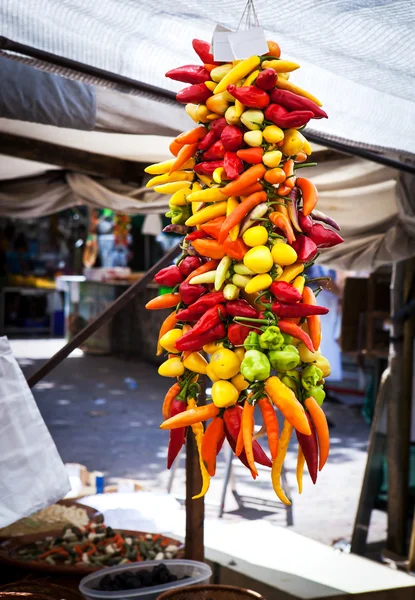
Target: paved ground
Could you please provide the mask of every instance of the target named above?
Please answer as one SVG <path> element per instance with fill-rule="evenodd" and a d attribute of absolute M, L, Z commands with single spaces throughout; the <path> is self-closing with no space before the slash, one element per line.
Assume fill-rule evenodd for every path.
<path fill-rule="evenodd" d="M 161 400 L 171 381 L 159 377 L 154 366 L 139 362 L 123 361 L 115 358 L 87 356 L 77 351 L 33 390 L 36 400 L 64 461 L 84 463 L 89 470 L 102 470 L 108 478 L 123 477 L 139 479 L 149 488 L 166 489 L 168 476 L 165 466 L 167 434 L 159 429 Z M 326 408 L 329 418 L 335 425 L 331 432 L 332 450 L 329 463 L 320 475 L 316 487 L 306 480 L 302 497 L 295 491 L 295 471 L 296 449 L 294 443 L 287 460 L 288 479 L 293 491 L 294 530 L 329 545 L 341 538 L 350 538 L 365 464 L 369 429 L 358 409 L 338 404 L 327 404 Z M 257 497 L 257 501 L 253 506 L 240 508 L 230 492 L 226 498 L 226 519 L 265 519 L 284 525 L 286 514 L 279 503 L 264 508 L 264 502 L 275 500 L 267 472 L 261 472 L 259 479 L 253 483 L 246 470 L 235 467 L 234 472 L 238 495 Z M 21 340 L 12 342 L 13 350 L 27 376 L 37 369 L 63 342 L 50 340 L 29 342 Z M 222 488 L 225 461 L 219 463 L 218 473 L 207 497 L 207 511 L 212 515 L 216 513 Z M 385 533 L 385 515 L 375 511 L 369 537 L 370 541 L 383 540 Z M 179 497 L 184 495 L 184 460 L 174 478 L 173 493 Z"/>

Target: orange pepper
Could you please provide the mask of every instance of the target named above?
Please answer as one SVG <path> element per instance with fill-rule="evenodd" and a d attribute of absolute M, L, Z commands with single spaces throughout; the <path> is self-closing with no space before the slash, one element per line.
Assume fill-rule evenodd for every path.
<path fill-rule="evenodd" d="M 164 419 L 168 419 L 170 416 L 171 405 L 179 393 L 180 395 L 181 388 L 177 382 L 171 386 L 166 395 L 163 402 L 162 409 L 162 414 Z"/>
<path fill-rule="evenodd" d="M 241 428 L 242 432 L 243 444 L 248 464 L 252 472 L 253 476 L 257 477 L 258 473 L 254 460 L 253 449 L 253 440 L 254 418 L 254 411 L 255 405 L 250 403 L 246 400 L 243 407 L 242 416 Z"/>
<path fill-rule="evenodd" d="M 185 280 L 186 281 L 190 281 L 192 278 L 212 270 L 215 270 L 218 265 L 218 260 L 210 260 L 196 269 L 191 273 L 188 276 Z"/>
<path fill-rule="evenodd" d="M 262 192 L 257 192 L 250 195 L 237 206 L 226 218 L 222 226 L 219 238 L 219 243 L 223 244 L 232 228 L 240 223 L 242 220 L 248 213 L 252 209 L 259 204 L 266 202 L 267 196 L 263 190 Z"/>
<path fill-rule="evenodd" d="M 169 149 L 172 155 L 177 157 L 177 156 L 179 152 L 182 147 L 182 144 L 179 143 L 174 140 L 170 143 L 169 148 Z"/>
<path fill-rule="evenodd" d="M 194 155 L 197 150 L 198 143 L 191 143 L 193 144 L 188 144 L 181 146 L 176 159 L 170 169 L 169 174 L 177 171 Z"/>
<path fill-rule="evenodd" d="M 317 203 L 318 199 L 318 192 L 316 186 L 310 180 L 301 177 L 296 179 L 296 186 L 301 190 L 302 194 L 303 207 L 302 209 L 304 216 L 308 216 L 314 209 Z"/>
<path fill-rule="evenodd" d="M 277 58 L 279 58 L 281 54 L 281 51 L 279 46 L 276 42 L 269 40 L 267 40 L 267 44 L 269 50 L 265 55 L 273 56 Z"/>
<path fill-rule="evenodd" d="M 222 225 L 225 220 L 226 216 L 222 216 L 211 220 L 206 223 L 200 225 L 200 229 L 216 240 L 218 239 L 220 230 Z"/>
<path fill-rule="evenodd" d="M 289 388 L 276 376 L 270 376 L 265 382 L 264 390 L 273 403 L 281 412 L 287 421 L 297 430 L 305 435 L 311 435 L 311 431 L 304 408 L 297 399 L 293 391 Z"/>
<path fill-rule="evenodd" d="M 182 133 L 174 139 L 180 145 L 187 144 L 193 144 L 199 141 L 206 135 L 208 130 L 203 126 L 199 126 L 188 131 Z"/>
<path fill-rule="evenodd" d="M 176 318 L 176 311 L 173 311 L 163 322 L 160 329 L 158 338 L 157 349 L 157 356 L 161 355 L 164 351 L 160 344 L 160 340 L 163 335 L 171 330 L 175 327 L 177 321 Z"/>
<path fill-rule="evenodd" d="M 225 251 L 222 244 L 215 240 L 211 239 L 203 238 L 205 239 L 197 239 L 192 242 L 194 249 L 202 256 L 213 259 L 217 260 L 221 260 L 225 255 Z"/>
<path fill-rule="evenodd" d="M 285 214 L 278 212 L 274 212 L 269 215 L 270 221 L 277 227 L 281 229 L 284 233 L 287 239 L 290 244 L 295 241 L 295 237 L 293 229 L 291 223 L 289 219 Z"/>
<path fill-rule="evenodd" d="M 266 171 L 266 172 L 264 176 L 265 181 L 266 181 L 271 184 L 279 184 L 284 182 L 286 178 L 286 174 L 282 168 L 277 167 Z"/>
<path fill-rule="evenodd" d="M 170 418 L 165 421 L 160 425 L 160 429 L 166 430 L 171 429 L 175 429 L 192 425 L 208 420 L 208 419 L 216 417 L 220 410 L 212 403 L 210 403 L 205 405 L 189 409 Z"/>
<path fill-rule="evenodd" d="M 319 471 L 321 471 L 327 460 L 329 453 L 330 447 L 329 430 L 326 417 L 324 412 L 317 402 L 313 397 L 309 397 L 304 402 L 306 407 L 309 412 L 316 431 L 319 449 Z"/>
<path fill-rule="evenodd" d="M 322 331 L 321 330 L 321 323 L 319 315 L 314 315 L 307 317 L 307 323 L 310 337 L 312 341 L 314 347 L 317 351 L 320 347 Z M 317 304 L 316 298 L 311 288 L 305 285 L 303 292 L 303 302 L 307 304 L 313 305 Z"/>
<path fill-rule="evenodd" d="M 245 189 L 251 185 L 258 182 L 264 175 L 266 171 L 266 167 L 260 163 L 249 168 L 245 171 L 236 179 L 232 181 L 220 190 L 227 196 L 236 196 L 240 195 L 241 191 Z"/>
<path fill-rule="evenodd" d="M 294 186 L 296 181 L 294 168 L 295 164 L 293 160 L 289 159 L 284 163 L 283 167 L 286 177 L 285 183 L 291 190 Z"/>
<path fill-rule="evenodd" d="M 158 296 L 150 300 L 144 307 L 148 310 L 158 310 L 175 307 L 181 300 L 181 296 L 180 293 L 169 293 L 162 295 Z"/>
<path fill-rule="evenodd" d="M 301 163 L 306 161 L 308 157 L 306 153 L 304 151 L 300 151 L 296 156 L 295 159 L 295 163 Z"/>
<path fill-rule="evenodd" d="M 259 147 L 255 147 L 251 148 L 242 149 L 237 151 L 237 156 L 244 161 L 250 164 L 262 164 L 262 159 L 264 152 L 263 148 Z"/>
<path fill-rule="evenodd" d="M 213 69 L 217 67 L 219 65 L 211 64 L 204 64 L 204 68 L 210 73 Z"/>
<path fill-rule="evenodd" d="M 234 241 L 228 236 L 225 241 L 223 246 L 226 254 L 231 258 L 238 261 L 242 261 L 246 253 L 248 252 L 249 248 L 244 242 L 242 238 L 238 238 Z"/>

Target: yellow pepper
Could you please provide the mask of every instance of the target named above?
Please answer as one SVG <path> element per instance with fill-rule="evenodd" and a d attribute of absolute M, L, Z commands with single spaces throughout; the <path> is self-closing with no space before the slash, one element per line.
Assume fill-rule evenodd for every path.
<path fill-rule="evenodd" d="M 244 139 L 245 143 L 252 147 L 257 147 L 261 146 L 263 142 L 263 138 L 262 131 L 258 130 L 254 130 L 256 131 L 251 131 L 245 132 L 244 137 Z"/>
<path fill-rule="evenodd" d="M 272 256 L 274 263 L 283 266 L 292 265 L 297 259 L 297 254 L 295 250 L 289 244 L 283 243 L 276 243 L 273 247 L 271 251 Z"/>
<path fill-rule="evenodd" d="M 192 182 L 188 181 L 177 181 L 175 182 L 162 184 L 154 187 L 154 191 L 163 194 L 173 194 L 178 191 L 183 189 L 190 188 Z"/>
<path fill-rule="evenodd" d="M 216 87 L 216 83 L 218 83 L 233 69 L 233 65 L 229 63 L 226 63 L 214 68 L 210 73 L 210 76 L 214 83 L 215 82 L 216 82 L 213 89 L 217 88 Z"/>
<path fill-rule="evenodd" d="M 293 428 L 291 424 L 285 419 L 282 433 L 278 442 L 278 448 L 276 457 L 273 462 L 272 466 L 271 475 L 272 484 L 275 492 L 279 499 L 286 505 L 291 505 L 291 503 L 284 492 L 281 485 L 281 478 L 282 468 L 286 455 Z"/>
<path fill-rule="evenodd" d="M 225 175 L 225 171 L 223 167 L 219 167 L 215 169 L 212 176 L 214 181 L 218 184 L 220 184 Z"/>
<path fill-rule="evenodd" d="M 284 270 L 282 275 L 278 279 L 278 281 L 284 281 L 290 283 L 299 275 L 304 271 L 304 264 L 302 263 L 294 263 L 294 264 L 287 266 Z"/>
<path fill-rule="evenodd" d="M 253 85 L 253 84 L 260 72 L 258 69 L 249 74 L 248 76 L 243 83 L 243 86 L 248 86 Z"/>
<path fill-rule="evenodd" d="M 220 216 L 224 216 L 226 213 L 226 201 L 220 202 L 202 209 L 195 214 L 188 218 L 185 224 L 188 226 L 193 226 L 205 223 L 210 220 Z"/>
<path fill-rule="evenodd" d="M 241 122 L 250 130 L 258 130 L 260 129 L 265 117 L 263 112 L 259 110 L 254 109 L 250 109 L 243 112 L 240 117 Z"/>
<path fill-rule="evenodd" d="M 300 494 L 302 493 L 303 485 L 303 476 L 305 461 L 305 457 L 303 453 L 300 445 L 298 445 L 297 465 L 296 468 L 296 476 L 298 488 L 298 493 Z"/>
<path fill-rule="evenodd" d="M 216 376 L 212 369 L 210 364 L 208 364 L 206 368 L 206 372 L 207 376 L 211 379 L 212 382 L 215 382 L 220 380 L 220 378 Z"/>
<path fill-rule="evenodd" d="M 177 352 L 175 344 L 179 338 L 183 335 L 183 331 L 180 329 L 172 329 L 165 334 L 160 338 L 159 342 L 162 348 L 168 352 L 173 353 Z"/>
<path fill-rule="evenodd" d="M 231 382 L 227 381 L 220 380 L 213 383 L 211 395 L 212 395 L 212 400 L 214 404 L 217 408 L 225 408 L 236 404 L 239 396 L 239 391 Z"/>
<path fill-rule="evenodd" d="M 227 89 L 227 86 L 231 84 L 235 84 L 241 79 L 245 77 L 258 66 L 260 65 L 260 60 L 259 56 L 253 56 L 242 61 L 231 69 L 221 80 L 218 84 L 215 89 L 214 94 L 220 93 Z"/>
<path fill-rule="evenodd" d="M 221 260 L 218 265 L 216 270 L 216 274 L 214 283 L 214 287 L 217 292 L 221 289 L 226 278 L 227 273 L 232 263 L 232 259 L 229 256 L 225 255 Z"/>
<path fill-rule="evenodd" d="M 202 444 L 204 433 L 204 428 L 202 423 L 196 423 L 191 426 L 193 434 L 195 435 L 195 439 L 198 451 L 199 461 L 199 465 L 202 477 L 202 488 L 199 494 L 192 497 L 192 499 L 196 499 L 204 496 L 207 492 L 209 488 L 210 484 L 210 476 L 207 470 L 202 457 Z M 196 401 L 193 399 L 188 399 L 187 410 L 194 409 L 196 406 Z"/>
<path fill-rule="evenodd" d="M 278 167 L 281 161 L 282 157 L 282 152 L 278 150 L 275 150 L 264 153 L 262 160 L 265 165 L 270 168 L 273 168 Z"/>
<path fill-rule="evenodd" d="M 229 96 L 228 92 L 223 92 L 220 94 L 214 95 L 210 97 L 206 100 L 206 106 L 210 111 L 220 115 L 224 115 L 229 106 Z"/>
<path fill-rule="evenodd" d="M 284 79 L 279 77 L 276 83 L 276 87 L 282 89 L 290 91 L 296 94 L 309 99 L 317 104 L 318 106 L 322 106 L 321 101 L 310 93 L 294 84 Z"/>
<path fill-rule="evenodd" d="M 237 356 L 241 363 L 244 358 L 245 354 L 245 349 L 242 347 L 238 347 L 234 349 L 234 352 Z"/>
<path fill-rule="evenodd" d="M 268 289 L 272 283 L 272 277 L 268 274 L 259 274 L 252 278 L 245 288 L 245 293 L 249 294 Z"/>
<path fill-rule="evenodd" d="M 307 155 L 311 155 L 312 153 L 312 148 L 310 142 L 304 137 L 305 143 L 304 141 L 303 150 Z"/>
<path fill-rule="evenodd" d="M 208 122 L 207 116 L 210 112 L 208 108 L 204 105 L 201 105 L 189 103 L 185 107 L 186 113 L 197 123 L 204 123 Z"/>
<path fill-rule="evenodd" d="M 209 122 L 216 120 L 220 118 L 222 116 L 216 113 L 210 113 L 206 116 L 206 120 Z"/>
<path fill-rule="evenodd" d="M 240 365 L 240 361 L 237 355 L 233 351 L 223 348 L 216 351 L 211 357 L 210 366 L 214 374 L 221 379 L 230 379 L 239 372 Z"/>
<path fill-rule="evenodd" d="M 305 279 L 302 275 L 298 275 L 294 280 L 292 284 L 300 293 L 302 296 L 304 288 L 305 284 Z"/>
<path fill-rule="evenodd" d="M 246 230 L 243 235 L 243 240 L 247 246 L 252 247 L 266 244 L 268 240 L 268 233 L 267 229 L 263 226 L 254 226 Z"/>
<path fill-rule="evenodd" d="M 317 360 L 321 355 L 320 351 L 311 352 L 302 342 L 298 344 L 298 349 L 302 362 L 307 363 L 311 363 L 315 364 Z"/>
<path fill-rule="evenodd" d="M 216 278 L 216 270 L 212 270 L 196 276 L 191 279 L 190 279 L 189 283 L 193 285 L 193 284 L 197 284 L 214 283 Z"/>
<path fill-rule="evenodd" d="M 236 300 L 239 296 L 239 288 L 233 284 L 229 283 L 224 287 L 223 292 L 224 296 L 227 301 Z"/>
<path fill-rule="evenodd" d="M 235 273 L 232 278 L 232 283 L 235 285 L 239 288 L 245 288 L 246 286 L 249 282 L 251 278 L 250 276 Z"/>
<path fill-rule="evenodd" d="M 227 207 L 226 216 L 229 216 L 234 209 L 238 206 L 239 202 L 237 198 L 238 197 L 232 196 L 228 198 L 227 203 Z M 240 224 L 236 224 L 230 231 L 230 234 L 231 240 L 235 241 L 238 237 L 240 228 Z"/>
<path fill-rule="evenodd" d="M 235 263 L 233 268 L 235 273 L 241 275 L 254 275 L 254 272 L 249 269 L 241 262 L 239 263 Z"/>
<path fill-rule="evenodd" d="M 232 105 L 231 105 L 226 111 L 224 115 L 226 121 L 228 125 L 237 125 L 240 121 L 240 116 L 236 110 L 236 106 Z"/>
<path fill-rule="evenodd" d="M 206 374 L 207 360 L 198 352 L 192 352 L 183 362 L 184 367 L 196 373 L 201 374 Z"/>
<path fill-rule="evenodd" d="M 159 375 L 166 377 L 174 377 L 174 378 L 182 376 L 184 373 L 185 368 L 182 362 L 179 357 L 174 357 L 167 360 L 161 364 L 158 370 Z"/>
<path fill-rule="evenodd" d="M 218 343 L 219 342 L 213 342 L 203 346 L 203 351 L 207 353 L 208 354 L 213 354 L 219 349 L 224 347 L 222 342 Z"/>
<path fill-rule="evenodd" d="M 282 129 L 275 125 L 269 125 L 264 128 L 263 132 L 263 136 L 265 140 L 269 143 L 274 143 L 272 144 L 278 143 L 284 139 L 284 132 Z"/>
<path fill-rule="evenodd" d="M 173 194 L 171 198 L 170 197 L 169 205 L 182 206 L 186 205 L 187 203 L 187 196 L 191 193 L 191 189 L 182 189 L 184 190 L 179 190 Z"/>
<path fill-rule="evenodd" d="M 268 61 L 263 61 L 262 66 L 263 69 L 271 68 L 277 73 L 286 73 L 291 72 L 301 67 L 298 64 L 290 61 L 284 60 L 266 60 Z"/>
<path fill-rule="evenodd" d="M 150 165 L 143 170 L 147 173 L 154 175 L 158 175 L 168 173 L 176 160 L 176 158 L 172 159 Z M 192 169 L 195 164 L 195 160 L 191 157 L 182 167 L 182 169 Z"/>
<path fill-rule="evenodd" d="M 240 392 L 248 388 L 250 384 L 243 376 L 240 372 L 231 379 L 231 382 L 237 389 Z"/>
<path fill-rule="evenodd" d="M 210 188 L 214 183 L 213 179 L 206 175 L 201 174 L 197 174 L 198 179 L 205 185 Z M 201 187 L 196 191 L 200 191 L 202 189 Z"/>
<path fill-rule="evenodd" d="M 194 176 L 193 172 L 188 172 L 180 170 L 172 173 L 171 175 L 167 173 L 155 176 L 146 183 L 146 187 L 149 188 L 161 184 L 182 181 L 192 181 Z"/>
<path fill-rule="evenodd" d="M 306 141 L 303 135 L 296 128 L 285 129 L 284 136 L 284 141 L 281 149 L 284 154 L 288 156 L 294 156 L 297 154 L 303 149 L 305 141 Z"/>
<path fill-rule="evenodd" d="M 323 378 L 324 377 L 328 377 L 330 375 L 331 369 L 330 364 L 327 358 L 322 355 L 321 355 L 317 357 L 316 361 L 312 363 L 320 369 L 321 369 Z"/>
<path fill-rule="evenodd" d="M 217 187 L 213 187 L 208 189 L 204 189 L 196 192 L 192 192 L 187 198 L 188 202 L 206 202 L 208 203 L 213 202 L 224 201 L 227 195 L 220 191 L 222 189 Z"/>
<path fill-rule="evenodd" d="M 245 255 L 243 261 L 245 266 L 249 269 L 258 274 L 265 273 L 271 270 L 274 264 L 270 250 L 266 246 L 260 245 L 250 249 Z"/>

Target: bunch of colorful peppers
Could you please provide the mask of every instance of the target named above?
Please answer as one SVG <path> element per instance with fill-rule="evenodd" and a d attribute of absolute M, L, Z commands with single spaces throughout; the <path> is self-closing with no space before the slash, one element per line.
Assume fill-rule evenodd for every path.
<path fill-rule="evenodd" d="M 128 247 L 129 243 L 129 234 L 131 226 L 131 218 L 127 215 L 116 213 L 114 221 L 114 242 L 116 246 L 123 246 Z"/>
<path fill-rule="evenodd" d="M 203 64 L 182 66 L 167 73 L 167 77 L 190 84 L 176 95 L 198 126 L 178 136 L 170 145 L 173 159 L 147 167 L 146 172 L 155 176 L 146 184 L 160 193 L 170 194 L 169 213 L 172 223 L 164 230 L 184 234 L 179 263 L 161 270 L 154 281 L 172 288 L 172 292 L 155 298 L 146 305 L 149 310 L 173 308 L 161 327 L 157 354 L 168 353 L 167 359 L 159 368 L 160 375 L 178 378 L 164 399 L 162 429 L 169 430 L 168 468 L 185 442 L 188 426 L 193 430 L 198 447 L 203 483 L 200 495 L 205 494 L 216 468 L 216 458 L 225 439 L 255 479 L 258 473 L 256 463 L 270 467 L 273 486 L 282 503 L 291 503 L 281 487 L 281 471 L 293 429 L 298 440 L 297 483 L 301 494 L 304 463 L 314 484 L 329 455 L 328 425 L 321 407 L 325 397 L 323 384 L 330 371 L 329 361 L 320 354 L 321 329 L 319 317 L 329 311 L 315 300 L 320 288 L 307 277 L 307 270 L 322 249 L 342 243 L 337 223 L 316 209 L 318 194 L 315 185 L 297 171 L 314 164 L 306 161 L 312 149 L 301 130 L 312 119 L 328 117 L 315 97 L 289 81 L 290 72 L 299 66 L 281 58 L 278 44 L 268 41 L 269 53 L 233 63 L 216 63 L 207 43 L 196 39 L 192 44 Z M 198 405 L 200 374 L 212 379 L 211 398 L 206 405 Z M 254 433 L 254 412 L 257 405 L 264 424 L 259 434 Z M 264 452 L 256 438 L 266 434 L 271 458 Z M 275 408 L 285 417 L 281 435 Z"/>

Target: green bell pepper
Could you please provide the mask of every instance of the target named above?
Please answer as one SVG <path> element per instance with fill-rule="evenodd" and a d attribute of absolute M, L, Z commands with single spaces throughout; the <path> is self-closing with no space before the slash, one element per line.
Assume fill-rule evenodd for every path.
<path fill-rule="evenodd" d="M 251 331 L 248 335 L 244 342 L 244 346 L 245 350 L 256 350 L 261 351 L 259 334 L 253 331 Z"/>
<path fill-rule="evenodd" d="M 314 365 L 309 364 L 303 370 L 301 375 L 302 385 L 305 390 L 309 390 L 313 387 L 317 385 L 320 380 L 322 379 L 323 373 L 321 369 Z"/>
<path fill-rule="evenodd" d="M 281 377 L 281 381 L 294 392 L 298 398 L 298 394 L 300 385 L 300 375 L 298 371 L 286 371 L 284 375 Z"/>
<path fill-rule="evenodd" d="M 300 358 L 299 353 L 296 347 L 291 345 L 285 345 L 282 349 L 278 350 L 271 350 L 268 355 L 269 360 L 273 369 L 279 372 L 284 371 L 290 371 L 296 368 L 300 362 Z"/>
<path fill-rule="evenodd" d="M 267 357 L 265 354 L 257 350 L 248 350 L 245 354 L 244 358 L 241 364 L 240 370 L 245 379 L 251 382 L 266 380 L 270 375 L 271 366 Z"/>
<path fill-rule="evenodd" d="M 284 343 L 288 345 L 291 345 L 293 340 L 293 337 L 290 335 L 283 333 L 282 334 L 284 339 Z"/>
<path fill-rule="evenodd" d="M 271 350 L 277 350 L 281 348 L 284 343 L 284 339 L 283 335 L 280 330 L 278 326 L 269 326 L 262 334 L 260 337 L 260 344 L 261 348 Z"/>
<path fill-rule="evenodd" d="M 191 208 L 187 205 L 180 206 L 169 204 L 170 211 L 166 213 L 166 217 L 172 218 L 171 219 L 172 224 L 184 224 L 187 219 L 191 217 Z"/>
<path fill-rule="evenodd" d="M 313 387 L 307 391 L 308 396 L 312 396 L 317 402 L 320 406 L 323 404 L 326 394 L 324 390 L 322 385 L 318 385 Z"/>

